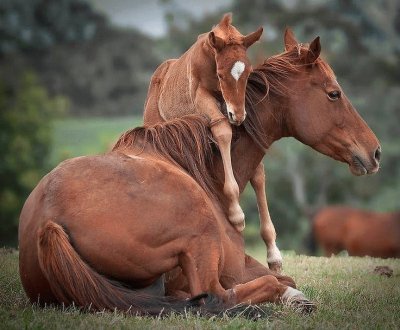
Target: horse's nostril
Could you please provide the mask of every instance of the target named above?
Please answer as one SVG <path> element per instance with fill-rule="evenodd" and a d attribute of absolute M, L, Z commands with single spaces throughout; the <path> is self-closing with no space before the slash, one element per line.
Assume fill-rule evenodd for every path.
<path fill-rule="evenodd" d="M 234 121 L 233 114 L 234 113 L 228 112 L 228 114 L 230 121 Z"/>
<path fill-rule="evenodd" d="M 374 156 L 375 160 L 379 162 L 381 158 L 381 147 L 379 146 L 376 150 Z"/>

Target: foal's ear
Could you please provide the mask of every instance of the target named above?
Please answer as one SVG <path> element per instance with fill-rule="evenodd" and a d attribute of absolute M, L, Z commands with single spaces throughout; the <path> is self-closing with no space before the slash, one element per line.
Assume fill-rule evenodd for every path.
<path fill-rule="evenodd" d="M 224 15 L 219 23 L 220 27 L 225 27 L 225 28 L 229 27 L 229 26 L 232 22 L 232 13 L 228 13 L 224 14 Z"/>
<path fill-rule="evenodd" d="M 321 50 L 320 37 L 318 36 L 310 44 L 308 52 L 306 56 L 306 63 L 311 64 L 315 62 L 318 58 L 320 54 Z"/>
<path fill-rule="evenodd" d="M 219 51 L 223 49 L 225 45 L 225 41 L 221 38 L 215 35 L 215 34 L 212 30 L 208 35 L 208 39 L 210 44 L 215 50 Z"/>
<path fill-rule="evenodd" d="M 249 47 L 257 41 L 259 40 L 263 32 L 263 28 L 261 27 L 254 32 L 247 35 L 243 38 L 243 45 L 247 48 Z"/>
<path fill-rule="evenodd" d="M 286 28 L 284 34 L 284 38 L 285 50 L 288 51 L 292 50 L 294 48 L 298 45 L 298 41 L 297 41 L 291 28 L 287 27 Z"/>

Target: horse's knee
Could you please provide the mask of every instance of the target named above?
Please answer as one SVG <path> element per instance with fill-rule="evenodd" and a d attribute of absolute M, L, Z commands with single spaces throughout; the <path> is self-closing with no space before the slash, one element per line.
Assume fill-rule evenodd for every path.
<path fill-rule="evenodd" d="M 278 281 L 282 284 L 295 289 L 297 288 L 295 281 L 291 277 L 282 275 L 278 277 L 277 276 Z"/>

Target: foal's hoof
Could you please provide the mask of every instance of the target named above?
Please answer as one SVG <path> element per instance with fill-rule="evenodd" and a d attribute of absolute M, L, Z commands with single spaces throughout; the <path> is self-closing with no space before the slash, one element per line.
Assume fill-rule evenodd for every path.
<path fill-rule="evenodd" d="M 244 230 L 245 226 L 245 216 L 242 210 L 239 205 L 236 207 L 234 207 L 230 208 L 228 217 L 231 224 L 240 232 L 241 232 Z"/>
<path fill-rule="evenodd" d="M 282 272 L 282 261 L 277 261 L 273 262 L 268 262 L 268 265 L 269 269 L 275 272 L 280 273 Z"/>

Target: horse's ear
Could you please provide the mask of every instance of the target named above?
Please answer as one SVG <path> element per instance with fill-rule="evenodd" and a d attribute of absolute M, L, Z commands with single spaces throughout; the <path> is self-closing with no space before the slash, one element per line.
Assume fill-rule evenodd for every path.
<path fill-rule="evenodd" d="M 209 31 L 208 37 L 209 43 L 215 50 L 219 51 L 223 49 L 225 45 L 225 41 L 221 38 L 215 35 L 215 34 L 212 30 L 210 33 Z"/>
<path fill-rule="evenodd" d="M 297 41 L 291 28 L 287 27 L 286 28 L 284 34 L 284 38 L 285 50 L 288 51 L 292 50 L 294 48 L 298 45 L 298 41 Z"/>
<path fill-rule="evenodd" d="M 232 22 L 232 13 L 228 13 L 224 14 L 224 15 L 219 23 L 219 24 L 221 27 L 225 27 L 227 28 Z"/>
<path fill-rule="evenodd" d="M 321 50 L 320 37 L 318 36 L 312 41 L 309 47 L 309 49 L 306 56 L 306 63 L 311 64 L 315 62 L 318 58 L 320 54 Z"/>
<path fill-rule="evenodd" d="M 243 38 L 243 45 L 247 48 L 249 47 L 257 41 L 259 40 L 263 32 L 263 28 L 261 27 L 254 32 L 247 35 Z"/>

